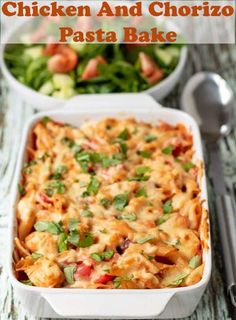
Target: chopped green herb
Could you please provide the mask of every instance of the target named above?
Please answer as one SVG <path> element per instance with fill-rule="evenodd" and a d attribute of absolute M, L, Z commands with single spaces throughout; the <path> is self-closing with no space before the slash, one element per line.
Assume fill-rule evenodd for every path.
<path fill-rule="evenodd" d="M 139 176 L 144 175 L 144 174 L 152 171 L 150 167 L 144 166 L 142 167 L 135 168 L 137 169 L 135 171 L 137 176 Z"/>
<path fill-rule="evenodd" d="M 61 140 L 61 143 L 67 146 L 71 149 L 76 145 L 75 141 L 67 137 L 63 137 Z M 78 149 L 77 152 L 79 151 Z"/>
<path fill-rule="evenodd" d="M 195 167 L 195 165 L 191 162 L 187 162 L 182 164 L 183 169 L 187 172 L 191 169 Z"/>
<path fill-rule="evenodd" d="M 138 152 L 136 153 L 144 158 L 150 158 L 151 156 L 151 152 L 147 150 L 143 150 L 145 151 L 136 151 Z"/>
<path fill-rule="evenodd" d="M 168 155 L 172 154 L 173 148 L 172 146 L 169 146 L 167 147 L 163 149 L 162 148 L 162 153 L 166 155 Z"/>
<path fill-rule="evenodd" d="M 93 213 L 89 210 L 85 210 L 81 212 L 81 216 L 84 217 L 93 217 Z"/>
<path fill-rule="evenodd" d="M 45 126 L 48 122 L 52 121 L 48 116 L 44 116 L 46 117 L 43 117 L 42 122 Z"/>
<path fill-rule="evenodd" d="M 200 264 L 200 257 L 198 255 L 194 255 L 196 256 L 193 256 L 189 262 L 189 264 L 190 268 L 194 269 L 198 267 Z"/>
<path fill-rule="evenodd" d="M 57 180 L 50 182 L 45 190 L 46 192 L 46 189 L 48 193 L 48 190 L 52 197 L 51 190 L 52 190 L 59 194 L 64 194 L 65 192 L 65 187 L 64 183 L 60 182 L 62 181 Z"/>
<path fill-rule="evenodd" d="M 87 188 L 87 192 L 91 195 L 92 194 L 96 195 L 99 189 L 100 184 L 97 178 L 95 177 L 91 177 L 90 183 L 89 184 Z"/>
<path fill-rule="evenodd" d="M 114 251 L 113 250 L 109 250 L 101 253 L 92 253 L 91 256 L 95 261 L 100 262 L 104 260 L 108 260 L 112 258 L 114 254 Z"/>
<path fill-rule="evenodd" d="M 121 277 L 116 277 L 113 281 L 114 286 L 115 288 L 119 288 L 123 280 L 124 281 L 131 281 L 134 277 L 134 275 L 132 274 L 130 275 L 129 275 Z"/>
<path fill-rule="evenodd" d="M 156 224 L 159 225 L 163 224 L 165 222 L 170 218 L 170 214 L 166 214 L 162 215 L 157 221 Z"/>
<path fill-rule="evenodd" d="M 44 189 L 45 194 L 49 197 L 52 197 L 54 193 L 54 190 L 51 188 L 48 187 Z"/>
<path fill-rule="evenodd" d="M 74 282 L 74 272 L 76 271 L 76 267 L 74 266 L 68 266 L 64 268 L 64 272 L 66 280 L 68 284 L 73 284 Z"/>
<path fill-rule="evenodd" d="M 107 234 L 108 232 L 106 228 L 105 228 L 101 230 L 99 230 L 99 231 L 104 234 Z"/>
<path fill-rule="evenodd" d="M 80 240 L 78 244 L 78 248 L 79 247 L 83 248 L 91 246 L 93 243 L 93 239 L 92 234 L 89 233 L 85 234 L 85 235 L 84 239 Z"/>
<path fill-rule="evenodd" d="M 124 194 L 119 194 L 115 196 L 113 202 L 114 206 L 117 211 L 123 211 L 124 209 L 128 204 L 128 195 L 129 197 L 128 193 L 122 193 Z"/>
<path fill-rule="evenodd" d="M 179 286 L 184 280 L 188 275 L 187 273 L 185 273 L 177 275 L 175 279 L 168 285 L 172 286 Z"/>
<path fill-rule="evenodd" d="M 148 143 L 156 140 L 158 138 L 154 135 L 150 134 L 148 136 L 147 134 L 144 138 L 145 142 L 149 142 Z"/>
<path fill-rule="evenodd" d="M 127 128 L 125 129 L 118 135 L 118 139 L 124 140 L 124 141 L 128 140 L 129 136 L 129 133 Z"/>
<path fill-rule="evenodd" d="M 136 193 L 135 197 L 137 198 L 143 196 L 143 197 L 147 197 L 147 193 L 144 187 L 143 187 L 139 189 Z"/>
<path fill-rule="evenodd" d="M 135 213 L 126 213 L 128 214 L 124 214 L 116 218 L 119 220 L 135 221 L 137 220 L 137 217 Z"/>
<path fill-rule="evenodd" d="M 59 253 L 63 252 L 67 250 L 68 250 L 67 239 L 67 235 L 65 233 L 61 233 L 58 238 L 58 249 Z"/>
<path fill-rule="evenodd" d="M 98 262 L 101 262 L 103 259 L 101 254 L 99 253 L 93 253 L 90 255 L 92 258 L 92 259 Z"/>
<path fill-rule="evenodd" d="M 71 218 L 69 221 L 69 230 L 72 231 L 78 230 L 78 223 L 79 223 L 78 219 L 74 218 Z"/>
<path fill-rule="evenodd" d="M 122 153 L 124 157 L 126 157 L 128 148 L 126 143 L 120 142 L 119 142 L 121 153 Z"/>
<path fill-rule="evenodd" d="M 134 177 L 128 179 L 128 181 L 137 181 L 141 182 L 148 181 L 150 177 L 150 176 L 145 175 L 141 176 L 143 175 Z"/>
<path fill-rule="evenodd" d="M 105 251 L 103 254 L 104 259 L 106 260 L 107 259 L 108 260 L 112 258 L 114 254 L 114 251 L 112 250 L 107 250 L 109 251 Z"/>
<path fill-rule="evenodd" d="M 110 206 L 111 204 L 112 206 L 112 200 L 105 198 L 104 198 L 100 200 L 100 204 L 106 208 Z"/>
<path fill-rule="evenodd" d="M 22 280 L 21 283 L 25 285 L 32 286 L 33 286 L 33 284 L 29 279 L 27 280 Z"/>
<path fill-rule="evenodd" d="M 172 212 L 173 210 L 172 204 L 172 200 L 169 200 L 165 202 L 163 206 L 163 210 L 164 214 L 168 214 Z"/>
<path fill-rule="evenodd" d="M 149 241 L 154 239 L 154 237 L 150 235 L 148 236 L 147 236 L 138 240 L 137 241 L 138 244 L 143 244 Z"/>
<path fill-rule="evenodd" d="M 19 184 L 18 185 L 18 190 L 21 196 L 24 196 L 26 193 L 25 187 Z"/>
<path fill-rule="evenodd" d="M 68 171 L 68 167 L 65 165 L 62 165 L 58 166 L 54 173 L 50 176 L 51 179 L 60 180 L 62 178 L 63 174 L 67 172 Z"/>
<path fill-rule="evenodd" d="M 164 243 L 171 246 L 175 246 L 180 245 L 180 240 L 176 239 L 172 240 L 168 240 L 164 241 Z"/>
<path fill-rule="evenodd" d="M 43 161 L 44 163 L 45 161 L 49 156 L 49 155 L 46 151 L 39 159 Z"/>
<path fill-rule="evenodd" d="M 34 260 L 36 260 L 43 256 L 42 254 L 35 252 L 34 251 L 31 255 Z"/>
<path fill-rule="evenodd" d="M 47 232 L 51 233 L 52 234 L 59 234 L 63 232 L 63 229 L 60 223 L 52 222 L 43 221 L 39 221 L 33 225 L 36 231 Z"/>
<path fill-rule="evenodd" d="M 73 232 L 72 230 L 68 236 L 68 239 L 67 239 L 69 243 L 77 247 L 79 247 L 79 243 L 80 237 L 78 230 L 73 230 Z"/>

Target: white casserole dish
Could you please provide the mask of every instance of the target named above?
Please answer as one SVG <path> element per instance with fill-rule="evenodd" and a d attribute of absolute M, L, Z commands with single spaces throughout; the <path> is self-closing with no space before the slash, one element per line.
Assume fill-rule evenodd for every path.
<path fill-rule="evenodd" d="M 72 99 L 66 103 L 65 108 L 38 114 L 29 120 L 24 130 L 13 188 L 13 192 L 10 227 L 10 237 L 8 263 L 9 277 L 19 299 L 27 311 L 37 317 L 94 318 L 156 318 L 160 319 L 175 318 L 180 318 L 188 316 L 194 311 L 208 283 L 211 272 L 211 250 L 209 232 L 206 239 L 205 229 L 201 228 L 201 237 L 207 245 L 203 249 L 203 259 L 205 266 L 203 276 L 200 282 L 189 287 L 160 289 L 139 290 L 135 289 L 128 290 L 120 289 L 106 290 L 92 289 L 43 288 L 27 286 L 21 283 L 15 278 L 12 266 L 13 239 L 16 233 L 17 228 L 15 216 L 15 209 L 18 198 L 18 192 L 17 185 L 20 180 L 22 167 L 26 157 L 26 146 L 29 141 L 33 126 L 46 114 L 54 120 L 79 126 L 84 120 L 97 120 L 108 116 L 117 117 L 131 117 L 148 122 L 156 123 L 160 120 L 173 124 L 181 122 L 192 132 L 194 143 L 195 155 L 197 159 L 203 160 L 201 140 L 199 130 L 195 120 L 184 112 L 172 109 L 163 108 L 148 95 L 140 94 L 115 94 L 113 95 L 96 95 L 77 97 Z M 200 183 L 202 200 L 207 200 L 206 180 L 204 172 Z M 207 201 L 203 201 L 203 205 L 207 209 Z M 81 108 L 76 108 L 79 102 Z"/>

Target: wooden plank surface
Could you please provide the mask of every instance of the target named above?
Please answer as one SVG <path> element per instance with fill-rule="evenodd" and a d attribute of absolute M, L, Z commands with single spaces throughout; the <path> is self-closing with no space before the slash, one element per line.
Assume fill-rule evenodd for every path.
<path fill-rule="evenodd" d="M 32 107 L 25 105 L 15 93 L 9 92 L 5 81 L 1 81 L 0 120 L 0 320 L 37 320 L 26 314 L 18 302 L 8 281 L 5 264 L 6 256 L 8 214 L 11 184 L 17 159 L 18 150 L 23 126 L 25 122 L 35 111 Z M 166 106 L 178 108 L 181 91 L 187 80 L 194 73 L 203 70 L 218 72 L 228 81 L 236 95 L 236 47 L 233 45 L 193 45 L 189 47 L 189 53 L 188 60 L 185 71 L 178 85 L 172 93 L 163 102 Z M 211 281 L 199 305 L 193 315 L 185 320 L 220 320 L 231 319 L 227 305 L 227 300 L 224 288 L 224 280 L 219 245 L 218 233 L 214 213 L 214 196 L 209 182 L 211 222 L 211 226 L 213 247 L 213 269 Z M 236 130 L 233 130 L 231 134 L 221 143 L 221 147 L 224 164 L 225 179 L 229 192 L 230 192 L 236 209 Z"/>

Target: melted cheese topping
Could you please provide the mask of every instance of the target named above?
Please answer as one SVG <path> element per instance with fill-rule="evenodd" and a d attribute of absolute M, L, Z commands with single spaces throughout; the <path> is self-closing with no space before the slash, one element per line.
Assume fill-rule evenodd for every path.
<path fill-rule="evenodd" d="M 27 279 L 27 283 L 37 286 L 48 287 L 107 288 L 160 288 L 192 285 L 200 280 L 203 272 L 201 243 L 199 229 L 204 210 L 200 200 L 198 180 L 201 164 L 192 162 L 193 153 L 192 136 L 182 124 L 173 127 L 163 122 L 157 126 L 130 119 L 121 120 L 113 119 L 105 119 L 96 123 L 86 122 L 79 128 L 54 122 L 46 118 L 37 124 L 33 131 L 34 143 L 29 148 L 29 161 L 22 170 L 21 196 L 17 206 L 18 236 L 15 242 L 18 254 L 22 258 L 14 264 L 18 280 Z"/>

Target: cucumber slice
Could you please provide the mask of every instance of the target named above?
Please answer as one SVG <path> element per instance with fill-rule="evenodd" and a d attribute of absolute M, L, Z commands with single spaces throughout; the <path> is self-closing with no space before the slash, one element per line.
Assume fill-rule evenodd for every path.
<path fill-rule="evenodd" d="M 179 59 L 180 55 L 180 48 L 172 46 L 170 46 L 166 48 L 165 51 L 169 53 L 174 59 Z"/>
<path fill-rule="evenodd" d="M 56 91 L 53 92 L 52 96 L 59 99 L 67 99 L 75 95 L 76 94 L 75 89 L 67 87 L 69 88 L 64 88 L 60 90 Z"/>
<path fill-rule="evenodd" d="M 170 66 L 172 64 L 173 58 L 172 54 L 168 52 L 167 53 L 167 49 L 164 49 L 156 48 L 155 51 L 156 56 L 159 62 L 160 61 L 163 65 L 168 66 Z"/>
<path fill-rule="evenodd" d="M 28 55 L 32 60 L 33 58 L 33 60 L 38 58 L 42 56 L 43 54 L 43 47 L 41 46 L 33 46 L 35 47 L 28 48 L 24 50 L 24 54 Z"/>
<path fill-rule="evenodd" d="M 42 85 L 38 91 L 40 93 L 46 95 L 51 95 L 54 89 L 53 85 L 51 81 L 47 81 L 49 82 L 46 82 Z"/>
<path fill-rule="evenodd" d="M 52 79 L 55 89 L 62 89 L 73 88 L 75 83 L 71 76 L 64 74 L 54 74 Z"/>

